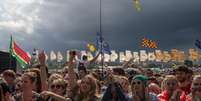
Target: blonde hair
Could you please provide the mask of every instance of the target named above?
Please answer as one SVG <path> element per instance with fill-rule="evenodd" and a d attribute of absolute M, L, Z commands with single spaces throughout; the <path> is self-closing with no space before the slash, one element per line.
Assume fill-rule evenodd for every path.
<path fill-rule="evenodd" d="M 162 91 L 165 90 L 166 86 L 167 86 L 167 82 L 168 80 L 172 80 L 176 81 L 177 85 L 178 83 L 178 82 L 175 76 L 173 75 L 169 75 L 165 76 L 165 77 L 161 84 L 161 89 Z"/>
<path fill-rule="evenodd" d="M 28 77 L 31 82 L 31 83 L 35 83 L 37 78 L 37 76 L 35 72 L 27 72 L 23 74 L 23 75 Z"/>
<path fill-rule="evenodd" d="M 54 80 L 59 79 L 63 79 L 62 75 L 55 73 L 51 75 L 50 76 L 48 80 L 51 84 Z"/>
<path fill-rule="evenodd" d="M 97 96 L 97 87 L 96 80 L 93 76 L 89 75 L 87 75 L 81 80 L 86 79 L 88 79 L 90 83 L 89 83 L 91 87 L 90 91 L 88 93 L 84 93 L 80 92 L 81 93 L 77 96 L 79 96 L 78 99 L 79 101 L 89 97 L 89 98 L 95 96 Z"/>

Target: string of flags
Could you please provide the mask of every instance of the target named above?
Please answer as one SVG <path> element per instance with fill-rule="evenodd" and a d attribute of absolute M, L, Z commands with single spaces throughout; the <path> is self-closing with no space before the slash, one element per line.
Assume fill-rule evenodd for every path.
<path fill-rule="evenodd" d="M 142 39 L 141 46 L 144 47 L 154 49 L 158 48 L 158 46 L 157 42 L 149 39 L 145 37 Z"/>

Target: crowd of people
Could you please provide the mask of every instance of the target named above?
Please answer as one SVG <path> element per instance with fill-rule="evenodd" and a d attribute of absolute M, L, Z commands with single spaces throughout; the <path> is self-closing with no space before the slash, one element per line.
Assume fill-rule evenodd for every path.
<path fill-rule="evenodd" d="M 130 65 L 129 64 L 130 61 L 126 62 L 122 67 L 118 67 L 110 69 L 106 68 L 103 71 L 98 69 L 89 69 L 88 67 L 91 62 L 94 62 L 100 53 L 91 61 L 87 61 L 87 57 L 85 56 L 82 61 L 79 61 L 75 58 L 77 54 L 73 51 L 71 51 L 69 60 L 63 70 L 63 72 L 58 72 L 52 73 L 48 72 L 48 66 L 46 65 L 44 52 L 41 52 L 38 57 L 39 57 L 39 62 L 40 64 L 34 67 L 31 67 L 21 73 L 17 73 L 12 70 L 6 70 L 1 73 L 0 90 L 0 101 L 201 101 L 201 75 L 197 74 L 195 75 L 191 68 L 184 65 L 178 65 L 172 72 L 166 73 L 156 73 L 149 69 L 141 67 Z M 136 69 L 125 70 L 126 67 L 134 68 Z"/>

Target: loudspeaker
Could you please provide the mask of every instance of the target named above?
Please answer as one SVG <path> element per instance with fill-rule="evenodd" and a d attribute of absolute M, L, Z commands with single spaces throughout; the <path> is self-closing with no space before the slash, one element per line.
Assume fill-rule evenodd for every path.
<path fill-rule="evenodd" d="M 7 69 L 11 69 L 15 71 L 16 71 L 16 68 L 17 64 L 16 59 L 11 56 L 10 53 L 6 52 L 4 52 L 0 51 L 0 73 Z"/>

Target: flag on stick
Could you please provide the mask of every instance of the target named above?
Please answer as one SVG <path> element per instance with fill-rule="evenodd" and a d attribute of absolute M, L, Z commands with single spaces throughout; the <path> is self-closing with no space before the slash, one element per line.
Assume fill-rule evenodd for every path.
<path fill-rule="evenodd" d="M 26 52 L 18 46 L 16 42 L 12 39 L 12 35 L 10 41 L 10 49 L 9 50 L 11 55 L 16 58 L 16 59 L 20 64 L 23 68 L 29 63 L 31 58 L 29 56 L 27 53 L 28 52 Z"/>

